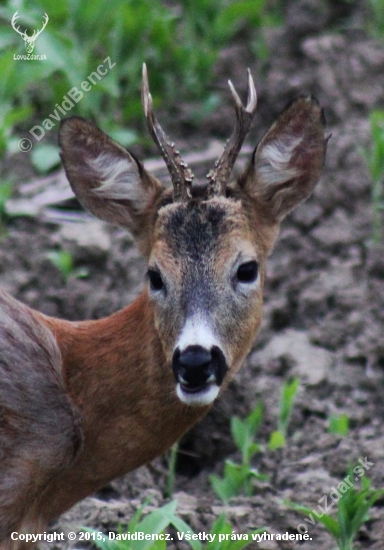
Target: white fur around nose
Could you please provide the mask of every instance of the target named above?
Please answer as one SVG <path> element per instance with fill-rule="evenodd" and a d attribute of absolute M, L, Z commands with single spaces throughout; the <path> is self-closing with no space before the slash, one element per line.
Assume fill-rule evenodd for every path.
<path fill-rule="evenodd" d="M 208 385 L 205 389 L 200 392 L 191 394 L 184 392 L 179 384 L 177 384 L 176 393 L 180 400 L 187 405 L 196 407 L 208 405 L 212 403 L 215 400 L 219 393 L 220 389 L 216 384 L 212 384 Z"/>
<path fill-rule="evenodd" d="M 177 342 L 175 348 L 179 348 L 181 353 L 189 346 L 199 345 L 207 350 L 211 350 L 213 346 L 217 346 L 221 349 L 220 343 L 214 334 L 212 329 L 206 320 L 199 316 L 195 316 L 187 319 Z"/>

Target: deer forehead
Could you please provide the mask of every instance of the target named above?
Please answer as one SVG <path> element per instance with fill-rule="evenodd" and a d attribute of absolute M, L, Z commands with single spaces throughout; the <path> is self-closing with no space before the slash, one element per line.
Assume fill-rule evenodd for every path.
<path fill-rule="evenodd" d="M 155 244 L 151 255 L 152 259 L 168 262 L 173 261 L 178 267 L 186 263 L 191 265 L 204 264 L 224 265 L 235 254 L 242 254 L 258 255 L 254 244 L 249 222 L 243 210 L 241 202 L 232 199 L 216 198 L 204 201 L 191 201 L 187 203 L 174 203 L 163 207 L 159 211 L 155 229 Z"/>

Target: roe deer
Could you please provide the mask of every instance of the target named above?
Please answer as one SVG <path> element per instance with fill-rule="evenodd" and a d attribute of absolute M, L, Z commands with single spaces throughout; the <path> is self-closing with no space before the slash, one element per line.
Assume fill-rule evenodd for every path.
<path fill-rule="evenodd" d="M 25 542 L 11 540 L 11 533 L 43 533 L 49 523 L 80 500 L 102 488 L 109 481 L 149 461 L 166 450 L 206 413 L 221 390 L 226 387 L 250 350 L 261 321 L 265 264 L 284 216 L 309 195 L 318 181 L 325 157 L 324 116 L 316 100 L 301 96 L 286 108 L 255 149 L 243 175 L 233 185 L 228 183 L 230 173 L 252 120 L 257 102 L 252 76 L 248 74 L 248 99 L 245 107 L 229 81 L 237 116 L 236 126 L 205 186 L 193 186 L 193 175 L 155 118 L 144 64 L 142 98 L 148 128 L 167 165 L 174 189 L 165 189 L 134 156 L 88 121 L 76 116 L 63 121 L 59 136 L 61 154 L 68 180 L 83 206 L 99 218 L 128 228 L 148 262 L 147 286 L 133 303 L 107 318 L 76 323 L 48 317 L 21 304 L 3 292 L 0 296 L 0 549 L 14 550 L 29 547 Z"/>

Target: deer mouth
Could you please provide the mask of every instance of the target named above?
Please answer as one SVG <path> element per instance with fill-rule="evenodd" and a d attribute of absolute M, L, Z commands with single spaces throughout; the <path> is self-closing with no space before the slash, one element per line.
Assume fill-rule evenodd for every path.
<path fill-rule="evenodd" d="M 178 383 L 176 387 L 176 393 L 180 400 L 187 405 L 191 406 L 200 407 L 206 406 L 211 404 L 215 400 L 218 395 L 221 387 L 214 383 L 205 384 L 204 386 L 200 386 L 195 388 L 192 388 L 181 383 Z"/>
<path fill-rule="evenodd" d="M 185 393 L 190 394 L 197 394 L 203 392 L 205 392 L 210 386 L 217 385 L 214 381 L 215 380 L 209 381 L 207 381 L 207 383 L 196 386 L 191 387 L 190 385 L 181 379 L 182 380 L 179 380 L 180 389 Z"/>
<path fill-rule="evenodd" d="M 177 383 L 176 392 L 179 398 L 183 403 L 194 406 L 202 406 L 211 404 L 218 395 L 222 381 L 228 369 L 225 358 L 221 350 L 217 346 L 213 346 L 211 350 L 207 350 L 201 346 L 194 345 L 188 347 L 182 352 L 177 348 L 174 353 L 172 363 L 173 372 Z"/>

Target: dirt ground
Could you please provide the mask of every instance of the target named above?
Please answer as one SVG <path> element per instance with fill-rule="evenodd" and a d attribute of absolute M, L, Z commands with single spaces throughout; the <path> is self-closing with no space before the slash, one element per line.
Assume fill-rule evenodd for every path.
<path fill-rule="evenodd" d="M 287 218 L 269 263 L 263 325 L 253 349 L 242 370 L 205 419 L 183 438 L 177 466 L 175 497 L 179 502 L 178 512 L 196 532 L 207 531 L 223 509 L 237 532 L 249 533 L 254 528 L 268 526 L 270 533 L 294 533 L 305 517 L 288 509 L 282 501 L 287 498 L 316 510 L 320 499 L 346 477 L 349 466 L 357 466 L 359 458 L 369 461 L 369 475 L 375 488 L 384 488 L 384 249 L 371 244 L 371 181 L 360 150 L 370 144 L 368 114 L 374 107 L 384 107 L 384 46 L 360 30 L 364 16 L 363 3 L 299 1 L 287 3 L 286 27 L 269 33 L 270 58 L 260 63 L 251 51 L 247 37 L 240 37 L 237 45 L 224 50 L 215 69 L 215 86 L 222 96 L 221 106 L 196 129 L 185 123 L 189 105 L 178 105 L 178 118 L 168 125 L 162 120 L 182 151 L 202 151 L 211 141 L 225 139 L 231 131 L 234 117 L 226 82 L 229 77 L 243 93 L 247 66 L 251 68 L 257 86 L 259 106 L 247 144 L 254 146 L 285 104 L 300 93 L 314 93 L 324 108 L 331 136 L 324 173 L 312 197 Z M 62 221 L 43 212 L 31 217 L 13 217 L 0 244 L 0 284 L 17 298 L 46 313 L 71 319 L 99 318 L 130 302 L 139 292 L 146 268 L 127 233 L 82 215 L 70 222 L 66 221 L 75 205 L 69 200 Z M 264 418 L 258 440 L 267 445 L 269 435 L 276 427 L 279 397 L 283 382 L 297 375 L 301 381 L 285 449 L 255 454 L 253 464 L 269 480 L 256 483 L 253 497 L 237 497 L 225 508 L 210 487 L 209 474 L 222 474 L 225 458 L 239 459 L 229 433 L 230 415 L 245 416 L 261 398 L 264 404 Z M 166 503 L 164 496 L 168 458 L 162 456 L 149 465 L 112 483 L 98 494 L 79 503 L 52 527 L 53 531 L 72 531 L 79 526 L 93 527 L 106 532 L 127 521 L 147 496 L 152 496 L 151 507 Z M 356 549 L 384 550 L 384 497 L 371 509 L 370 518 L 359 534 Z M 86 270 L 88 276 L 79 279 L 76 271 L 66 280 L 47 257 L 48 250 L 65 249 L 72 253 L 76 269 Z M 312 540 L 297 545 L 304 550 L 329 550 L 336 545 L 318 522 L 308 527 Z M 344 437 L 328 433 L 329 415 L 346 413 L 350 421 L 350 433 Z M 21 152 L 16 161 L 20 182 L 15 197 L 19 197 L 32 176 Z M 249 548 L 269 550 L 294 548 L 291 542 L 250 543 Z M 42 550 L 59 548 L 54 543 L 40 546 Z M 168 547 L 183 550 L 186 543 Z M 202 174 L 211 166 L 201 166 Z"/>

